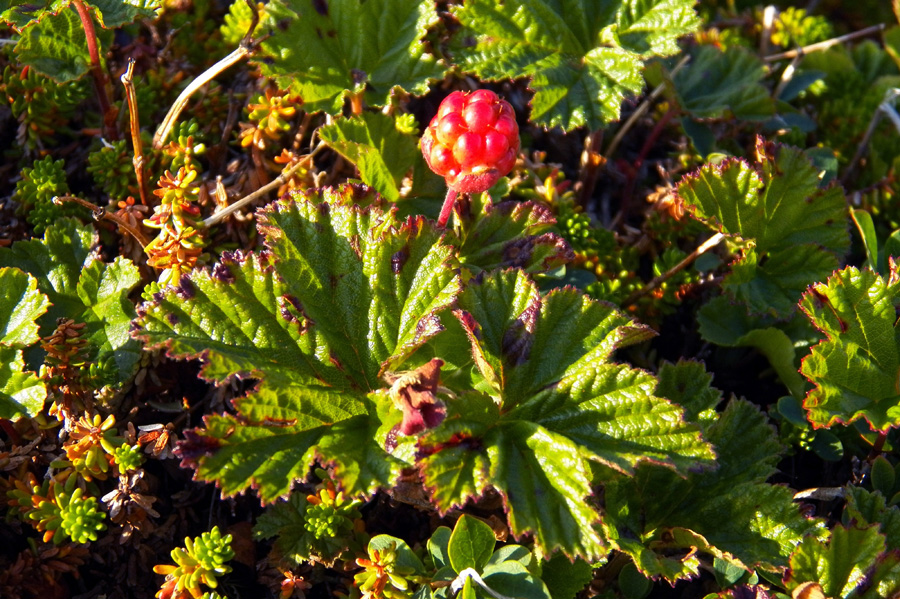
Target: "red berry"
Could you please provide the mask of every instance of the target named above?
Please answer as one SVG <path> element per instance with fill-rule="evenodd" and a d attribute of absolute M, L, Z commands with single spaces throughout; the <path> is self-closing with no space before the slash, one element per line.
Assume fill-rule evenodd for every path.
<path fill-rule="evenodd" d="M 452 170 L 459 171 L 459 165 L 454 158 L 453 153 L 447 146 L 438 145 L 433 147 L 430 153 L 430 159 L 428 162 L 433 171 L 440 175 L 445 176 Z"/>
<path fill-rule="evenodd" d="M 509 142 L 507 137 L 491 129 L 484 135 L 485 145 L 483 156 L 484 161 L 488 163 L 497 163 L 505 156 L 509 148 Z"/>
<path fill-rule="evenodd" d="M 514 167 L 520 144 L 514 111 L 508 103 L 499 99 L 495 93 L 489 90 L 478 90 L 472 93 L 454 92 L 445 98 L 422 137 L 421 148 L 426 161 L 434 172 L 444 177 L 449 189 L 448 194 L 438 220 L 439 226 L 446 226 L 458 193 L 479 193 L 487 190 Z"/>
<path fill-rule="evenodd" d="M 474 102 L 470 101 L 463 112 L 463 119 L 469 131 L 479 134 L 485 133 L 491 125 L 493 125 L 496 117 L 495 110 L 493 105 L 482 101 Z"/>
<path fill-rule="evenodd" d="M 455 91 L 449 95 L 444 99 L 439 107 L 437 118 L 439 120 L 448 113 L 460 113 L 463 109 L 468 100 L 463 92 L 459 91 Z"/>
<path fill-rule="evenodd" d="M 499 101 L 498 96 L 493 91 L 485 89 L 480 89 L 471 93 L 468 97 L 468 102 L 481 102 L 494 103 Z"/>
<path fill-rule="evenodd" d="M 458 192 L 469 193 L 484 191 L 513 168 L 519 148 L 518 128 L 512 107 L 490 90 L 478 90 L 472 93 L 454 92 L 445 98 L 422 138 L 422 151 L 432 170 L 445 177 L 448 187 Z"/>
<path fill-rule="evenodd" d="M 466 132 L 466 124 L 461 114 L 457 112 L 449 112 L 437 123 L 436 134 L 437 140 L 442 144 L 446 146 L 452 146 L 462 133 Z"/>
<path fill-rule="evenodd" d="M 485 142 L 483 136 L 471 132 L 467 132 L 460 135 L 453 147 L 453 156 L 465 170 L 483 163 L 483 157 L 485 146 Z"/>

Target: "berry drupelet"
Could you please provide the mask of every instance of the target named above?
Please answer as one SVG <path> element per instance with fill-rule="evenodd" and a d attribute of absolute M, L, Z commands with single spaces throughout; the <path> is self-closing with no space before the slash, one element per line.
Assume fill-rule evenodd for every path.
<path fill-rule="evenodd" d="M 457 193 L 479 193 L 487 190 L 501 177 L 509 173 L 514 166 L 519 149 L 518 127 L 512 107 L 491 91 L 482 89 L 471 93 L 456 91 L 447 96 L 440 105 L 437 113 L 422 137 L 421 146 L 426 162 L 435 173 L 444 177 L 449 189 L 438 222 L 439 226 L 445 226 L 455 202 Z"/>

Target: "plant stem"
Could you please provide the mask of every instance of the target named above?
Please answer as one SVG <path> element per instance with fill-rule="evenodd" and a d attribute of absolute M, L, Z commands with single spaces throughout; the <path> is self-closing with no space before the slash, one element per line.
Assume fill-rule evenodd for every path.
<path fill-rule="evenodd" d="M 879 24 L 874 26 L 869 27 L 834 38 L 792 50 L 764 57 L 763 60 L 767 62 L 772 62 L 785 59 L 791 59 L 797 56 L 801 56 L 808 53 L 827 49 L 835 45 L 861 37 L 864 37 L 884 30 L 885 24 Z"/>
<path fill-rule="evenodd" d="M 152 147 L 157 150 L 161 148 L 190 97 L 219 74 L 251 54 L 251 46 L 243 42 L 238 48 L 212 66 L 192 81 L 182 92 L 175 101 L 161 124 L 154 135 Z"/>
<path fill-rule="evenodd" d="M 452 213 L 452 210 L 456 202 L 457 196 L 457 192 L 451 188 L 449 188 L 437 222 L 438 227 L 445 227 Z"/>
<path fill-rule="evenodd" d="M 636 300 L 650 292 L 675 274 L 688 266 L 701 255 L 718 244 L 724 238 L 724 234 L 720 233 L 716 233 L 677 264 L 666 272 L 655 278 L 643 288 L 634 293 L 625 300 L 622 305 L 623 307 L 633 304 Z"/>
<path fill-rule="evenodd" d="M 622 199 L 619 212 L 613 222 L 612 229 L 626 222 L 634 194 L 638 174 L 648 154 L 659 137 L 672 118 L 678 114 L 679 110 L 676 106 L 672 106 L 656 124 L 643 145 L 638 156 L 633 165 L 633 169 L 628 175 L 628 182 L 624 193 Z"/>
<path fill-rule="evenodd" d="M 135 88 L 133 82 L 133 73 L 135 62 L 132 57 L 129 62 L 125 73 L 120 77 L 125 89 L 130 118 L 130 129 L 132 138 L 134 155 L 133 164 L 138 183 L 141 202 L 144 207 L 148 205 L 147 200 L 149 196 L 146 173 L 144 166 L 144 160 L 140 130 L 138 108 Z"/>
<path fill-rule="evenodd" d="M 117 115 L 117 110 L 111 101 L 111 85 L 101 63 L 97 36 L 90 12 L 81 0 L 71 0 L 78 14 L 84 30 L 91 64 L 91 72 L 94 85 L 103 118 L 105 137 L 110 140 L 119 140 L 119 133 L 116 125 Z"/>
<path fill-rule="evenodd" d="M 320 142 L 317 146 L 310 154 L 306 156 L 298 163 L 286 169 L 277 177 L 269 183 L 227 207 L 222 209 L 198 224 L 198 228 L 208 228 L 214 225 L 233 213 L 272 190 L 277 188 L 286 183 L 293 174 L 302 167 L 310 165 L 314 156 L 325 147 L 324 142 Z"/>
<path fill-rule="evenodd" d="M 663 92 L 665 88 L 665 83 L 659 85 L 647 96 L 616 133 L 605 153 L 607 158 L 612 156 L 621 142 L 624 136 L 649 109 L 652 104 Z M 672 77 L 680 71 L 687 63 L 690 59 L 690 56 L 684 56 L 669 73 L 669 77 Z"/>
<path fill-rule="evenodd" d="M 601 168 L 606 163 L 601 153 L 601 148 L 603 137 L 603 130 L 597 130 L 589 133 L 585 140 L 584 148 L 581 159 L 581 166 L 579 176 L 578 204 L 583 207 L 586 207 L 589 199 L 593 193 Z"/>
<path fill-rule="evenodd" d="M 91 210 L 94 220 L 109 220 L 130 234 L 145 248 L 150 241 L 140 232 L 115 214 L 109 212 L 106 208 L 99 206 L 80 198 L 73 196 L 57 196 L 52 199 L 54 204 L 59 204 L 65 202 L 73 202 Z"/>

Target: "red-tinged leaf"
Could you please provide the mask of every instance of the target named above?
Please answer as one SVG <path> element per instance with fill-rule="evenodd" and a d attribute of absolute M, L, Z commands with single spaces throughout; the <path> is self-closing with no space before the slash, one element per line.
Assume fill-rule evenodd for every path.
<path fill-rule="evenodd" d="M 815 326 L 826 336 L 801 363 L 801 371 L 815 386 L 806 396 L 804 403 L 810 422 L 818 428 L 865 419 L 874 430 L 885 431 L 900 424 L 900 340 L 896 323 L 896 309 L 900 287 L 896 282 L 889 282 L 871 271 L 848 267 L 836 273 L 825 282 L 813 285 L 801 299 L 800 306 Z"/>
<path fill-rule="evenodd" d="M 802 152 L 793 148 L 767 144 L 760 138 L 757 142 L 757 164 L 752 165 L 740 160 L 726 160 L 716 165 L 707 165 L 680 181 L 678 193 L 694 217 L 721 232 L 753 243 L 740 253 L 724 283 L 725 290 L 746 305 L 750 312 L 784 318 L 791 316 L 801 293 L 809 284 L 827 277 L 837 266 L 849 246 L 847 205 L 840 187 L 834 184 L 824 188 L 820 186 L 820 173 Z"/>
<path fill-rule="evenodd" d="M 436 313 L 452 304 L 461 284 L 450 266 L 452 249 L 441 242 L 441 233 L 420 217 L 400 222 L 374 205 L 374 193 L 357 185 L 281 199 L 262 212 L 260 227 L 270 251 L 257 254 L 226 254 L 213 269 L 196 271 L 143 307 L 134 334 L 180 358 L 203 357 L 203 376 L 218 382 L 235 375 L 262 379 L 262 385 L 234 403 L 238 415 L 212 416 L 181 448 L 182 457 L 197 470 L 198 478 L 218 482 L 227 495 L 253 487 L 266 502 L 289 492 L 293 481 L 304 478 L 315 459 L 333 467 L 336 482 L 352 495 L 367 495 L 394 482 L 403 463 L 385 450 L 387 432 L 376 407 L 387 400 L 387 390 L 400 376 L 397 369 L 418 348 L 443 328 Z M 384 417 L 390 421 L 401 409 L 395 408 Z"/>

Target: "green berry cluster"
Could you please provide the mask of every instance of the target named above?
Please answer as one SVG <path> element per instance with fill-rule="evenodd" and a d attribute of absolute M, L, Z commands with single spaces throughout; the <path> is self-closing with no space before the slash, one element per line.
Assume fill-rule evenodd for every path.
<path fill-rule="evenodd" d="M 69 194 L 63 159 L 55 161 L 49 156 L 34 162 L 31 168 L 22 169 L 21 178 L 17 183 L 15 196 L 26 216 L 26 220 L 33 226 L 36 234 L 42 234 L 50 224 L 63 217 L 68 216 L 87 217 L 86 210 L 74 203 L 54 204 L 53 197 Z"/>

